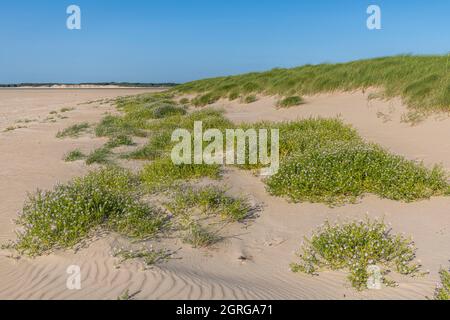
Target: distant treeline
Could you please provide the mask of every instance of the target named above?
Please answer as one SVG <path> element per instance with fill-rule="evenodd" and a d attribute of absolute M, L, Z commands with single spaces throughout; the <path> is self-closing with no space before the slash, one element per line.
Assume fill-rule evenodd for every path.
<path fill-rule="evenodd" d="M 101 82 L 97 83 L 30 83 L 8 84 L 0 84 L 0 87 L 4 87 L 8 88 L 9 87 L 13 88 L 20 87 L 47 87 L 67 85 L 68 86 L 109 86 L 132 87 L 172 87 L 178 85 L 175 83 L 140 83 L 118 82 Z"/>

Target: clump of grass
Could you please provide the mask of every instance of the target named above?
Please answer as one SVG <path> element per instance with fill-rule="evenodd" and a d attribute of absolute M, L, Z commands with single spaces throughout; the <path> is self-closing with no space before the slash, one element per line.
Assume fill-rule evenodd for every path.
<path fill-rule="evenodd" d="M 190 244 L 194 248 L 203 248 L 208 247 L 220 241 L 221 237 L 201 225 L 196 221 L 191 220 L 186 224 L 184 235 L 182 239 L 184 243 Z"/>
<path fill-rule="evenodd" d="M 143 129 L 145 124 L 143 120 L 135 119 L 125 119 L 122 117 L 109 115 L 104 117 L 100 123 L 95 127 L 95 132 L 98 137 L 111 137 L 124 135 L 131 136 L 145 137 L 146 135 Z"/>
<path fill-rule="evenodd" d="M 185 105 L 189 104 L 190 100 L 187 98 L 182 98 L 179 102 L 180 104 Z"/>
<path fill-rule="evenodd" d="M 240 95 L 238 91 L 233 91 L 229 93 L 228 98 L 231 101 L 238 99 Z"/>
<path fill-rule="evenodd" d="M 141 173 L 141 177 L 144 184 L 151 190 L 163 189 L 172 186 L 178 182 L 206 177 L 217 179 L 220 175 L 220 167 L 217 165 L 197 164 L 184 164 L 178 165 L 174 164 L 170 158 L 164 158 L 155 161 L 145 166 Z"/>
<path fill-rule="evenodd" d="M 245 103 L 248 104 L 256 102 L 258 100 L 256 96 L 257 95 L 249 95 L 247 96 L 243 99 L 244 104 Z"/>
<path fill-rule="evenodd" d="M 354 288 L 361 290 L 366 289 L 369 276 L 368 267 L 374 265 L 380 268 L 383 274 L 383 280 L 386 285 L 395 285 L 393 281 L 386 278 L 385 274 L 392 269 L 403 275 L 415 276 L 420 274 L 420 265 L 414 261 L 416 249 L 412 241 L 401 236 L 391 234 L 390 228 L 381 221 L 363 221 L 332 225 L 328 221 L 314 233 L 302 246 L 299 255 L 300 262 L 291 264 L 292 272 L 301 272 L 313 275 L 323 269 L 340 270 L 348 270 L 349 274 L 348 278 Z"/>
<path fill-rule="evenodd" d="M 116 148 L 120 146 L 133 146 L 134 144 L 133 139 L 126 135 L 119 135 L 117 136 L 111 137 L 109 141 L 106 143 L 105 147 L 111 149 Z"/>
<path fill-rule="evenodd" d="M 441 269 L 439 273 L 440 275 L 440 279 L 441 283 L 439 284 L 438 285 L 435 291 L 435 297 L 434 295 L 435 300 L 450 300 L 450 272 L 444 269 Z"/>
<path fill-rule="evenodd" d="M 208 186 L 209 187 L 196 188 L 186 187 L 188 188 L 183 188 L 175 194 L 174 198 L 169 207 L 176 213 L 182 213 L 191 212 L 195 208 L 200 209 L 201 213 L 205 215 L 216 215 L 220 216 L 224 219 L 232 221 L 241 221 L 245 219 L 250 215 L 252 208 L 247 199 L 240 197 L 234 197 L 226 195 L 226 191 L 218 187 Z"/>
<path fill-rule="evenodd" d="M 56 137 L 59 138 L 64 138 L 69 137 L 74 138 L 78 137 L 83 133 L 87 131 L 90 127 L 89 123 L 85 122 L 84 123 L 78 124 L 73 125 L 57 133 Z"/>
<path fill-rule="evenodd" d="M 287 196 L 294 201 L 300 201 L 323 202 L 333 204 L 345 202 L 351 202 L 365 193 L 371 193 L 393 200 L 410 201 L 448 194 L 449 188 L 447 177 L 442 168 L 437 166 L 430 170 L 421 164 L 406 160 L 399 156 L 392 155 L 380 147 L 375 145 L 356 143 L 338 143 L 311 150 L 291 157 L 282 163 L 279 172 L 266 181 L 269 190 L 272 194 L 280 196 Z"/>
<path fill-rule="evenodd" d="M 93 151 L 88 155 L 86 159 L 86 163 L 87 165 L 91 165 L 95 163 L 98 164 L 108 164 L 112 163 L 110 158 L 112 153 L 110 148 L 106 147 L 102 147 Z"/>
<path fill-rule="evenodd" d="M 122 294 L 117 297 L 117 301 L 127 301 L 132 300 L 132 296 L 130 294 L 129 289 L 126 289 Z"/>
<path fill-rule="evenodd" d="M 64 157 L 64 161 L 69 162 L 71 162 L 81 160 L 86 158 L 86 156 L 83 152 L 78 149 L 77 149 L 70 152 Z"/>
<path fill-rule="evenodd" d="M 287 97 L 279 101 L 277 106 L 280 108 L 287 108 L 300 105 L 304 103 L 304 100 L 299 96 L 289 96 L 291 97 Z"/>
<path fill-rule="evenodd" d="M 178 115 L 183 115 L 187 113 L 186 109 L 172 104 L 163 104 L 156 106 L 153 110 L 153 117 L 157 119 L 159 119 L 171 116 Z"/>
<path fill-rule="evenodd" d="M 13 247 L 23 254 L 33 256 L 40 255 L 58 248 L 71 248 L 79 243 L 99 228 L 114 231 L 136 239 L 147 239 L 156 235 L 166 223 L 166 216 L 159 210 L 152 207 L 141 201 L 138 190 L 139 182 L 137 178 L 128 171 L 116 168 L 108 168 L 92 172 L 84 177 L 75 179 L 68 184 L 58 185 L 51 191 L 39 191 L 29 196 L 17 221 L 22 230 L 18 232 L 18 238 Z"/>
<path fill-rule="evenodd" d="M 128 250 L 124 249 L 114 250 L 113 257 L 119 258 L 119 262 L 120 264 L 130 260 L 138 259 L 142 260 L 147 268 L 167 261 L 171 258 L 172 254 L 170 251 L 162 249 L 160 250 L 156 250 L 152 248 L 150 249 L 144 247 L 138 250 Z"/>
<path fill-rule="evenodd" d="M 197 107 L 201 107 L 206 106 L 212 104 L 216 102 L 221 98 L 219 97 L 221 96 L 210 93 L 202 95 L 201 95 L 197 97 L 192 100 L 192 104 Z"/>

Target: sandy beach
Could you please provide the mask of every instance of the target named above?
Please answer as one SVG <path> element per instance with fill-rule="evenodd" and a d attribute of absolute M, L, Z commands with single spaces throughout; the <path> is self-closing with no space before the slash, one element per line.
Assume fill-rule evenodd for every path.
<path fill-rule="evenodd" d="M 356 204 L 331 208 L 324 204 L 290 203 L 284 199 L 270 196 L 261 180 L 250 173 L 228 168 L 221 184 L 228 186 L 232 193 L 246 196 L 255 204 L 261 205 L 262 209 L 256 218 L 246 225 L 232 225 L 224 228 L 225 240 L 207 249 L 193 249 L 174 239 L 163 240 L 154 245 L 176 249 L 176 258 L 149 270 L 143 270 L 140 262 L 130 262 L 117 267 L 115 258 L 111 256 L 112 248 L 121 245 L 125 240 L 111 234 L 99 238 L 77 252 L 63 251 L 34 259 L 11 257 L 10 250 L 0 250 L 0 299 L 115 299 L 127 289 L 137 299 L 424 299 L 433 295 L 440 268 L 448 265 L 450 257 L 450 198 L 442 197 L 410 203 L 397 202 L 368 195 Z M 22 207 L 27 193 L 40 189 L 49 189 L 57 183 L 85 174 L 89 168 L 81 162 L 66 163 L 62 160 L 65 154 L 75 148 L 88 152 L 103 144 L 106 140 L 88 135 L 75 139 L 55 139 L 56 133 L 70 125 L 82 122 L 96 123 L 108 112 L 118 112 L 107 100 L 120 96 L 151 92 L 156 89 L 30 89 L 24 90 L 0 89 L 0 243 L 15 238 L 15 225 L 13 221 Z M 391 224 L 394 231 L 403 232 L 413 237 L 418 249 L 417 256 L 429 274 L 420 278 L 396 277 L 399 287 L 359 292 L 350 287 L 343 272 L 322 272 L 318 278 L 290 272 L 289 267 L 303 238 L 327 219 L 331 221 L 344 221 L 348 219 L 362 219 L 367 216 L 383 218 Z M 254 103 L 242 104 L 220 100 L 213 107 L 224 108 L 228 118 L 235 122 L 253 122 L 261 120 L 280 121 L 307 118 L 312 116 L 339 117 L 346 123 L 353 125 L 367 141 L 378 143 L 394 153 L 431 165 L 441 163 L 445 169 L 450 170 L 450 118 L 443 116 L 433 116 L 414 126 L 400 121 L 407 108 L 397 99 L 386 101 L 368 99 L 369 92 L 337 93 L 306 97 L 306 105 L 280 110 L 275 108 L 276 98 L 264 97 Z M 81 266 L 82 290 L 68 290 L 66 268 L 71 265 Z M 61 108 L 72 108 L 61 118 L 48 119 L 50 113 Z"/>

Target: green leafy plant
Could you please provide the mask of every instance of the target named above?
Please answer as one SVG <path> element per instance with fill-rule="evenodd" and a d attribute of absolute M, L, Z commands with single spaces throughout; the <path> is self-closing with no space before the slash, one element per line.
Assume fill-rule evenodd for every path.
<path fill-rule="evenodd" d="M 333 225 L 328 222 L 314 232 L 310 238 L 306 238 L 298 255 L 300 262 L 291 264 L 292 272 L 301 272 L 314 275 L 323 269 L 340 270 L 346 270 L 350 273 L 348 277 L 353 287 L 359 290 L 365 289 L 369 278 L 368 267 L 372 265 L 378 266 L 383 274 L 383 280 L 386 285 L 395 285 L 393 281 L 386 278 L 386 273 L 392 269 L 404 275 L 415 276 L 420 274 L 420 265 L 414 261 L 416 250 L 412 241 L 400 235 L 393 235 L 388 227 L 381 221 L 367 219 L 366 221 L 354 222 Z"/>
<path fill-rule="evenodd" d="M 22 230 L 18 232 L 18 239 L 14 244 L 14 248 L 25 255 L 36 256 L 60 248 L 71 248 L 87 237 L 94 231 L 100 228 L 111 230 L 136 239 L 147 239 L 156 235 L 165 224 L 166 220 L 165 214 L 141 201 L 138 190 L 139 180 L 126 170 L 115 168 L 108 168 L 93 172 L 84 177 L 75 179 L 67 184 L 55 186 L 51 191 L 39 191 L 29 196 L 17 221 Z"/>
<path fill-rule="evenodd" d="M 444 269 L 441 269 L 439 273 L 441 282 L 438 285 L 435 291 L 435 297 L 434 295 L 435 300 L 450 300 L 450 272 Z"/>
<path fill-rule="evenodd" d="M 141 177 L 144 184 L 151 190 L 163 189 L 172 186 L 178 182 L 206 177 L 217 179 L 220 175 L 220 167 L 217 165 L 197 164 L 184 164 L 178 165 L 174 164 L 170 158 L 162 158 L 164 159 L 157 160 L 145 166 L 141 173 Z"/>
<path fill-rule="evenodd" d="M 69 162 L 71 162 L 81 160 L 86 158 L 86 157 L 83 152 L 78 149 L 71 151 L 64 157 L 64 161 Z"/>
<path fill-rule="evenodd" d="M 109 164 L 111 163 L 110 156 L 111 156 L 111 152 L 110 148 L 106 147 L 102 147 L 93 151 L 88 155 L 86 159 L 86 163 L 87 165 L 91 165 L 95 163 L 98 164 Z"/>

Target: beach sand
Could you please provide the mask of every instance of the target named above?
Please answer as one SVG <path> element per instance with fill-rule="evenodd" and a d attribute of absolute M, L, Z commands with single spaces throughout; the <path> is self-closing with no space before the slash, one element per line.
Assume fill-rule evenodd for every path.
<path fill-rule="evenodd" d="M 12 259 L 8 250 L 0 250 L 0 299 L 115 299 L 127 289 L 137 299 L 422 299 L 432 296 L 438 277 L 439 268 L 450 265 L 450 198 L 440 197 L 413 203 L 405 203 L 381 199 L 372 195 L 364 197 L 359 203 L 333 208 L 319 204 L 292 204 L 283 199 L 268 195 L 261 180 L 248 172 L 227 169 L 222 183 L 228 185 L 232 193 L 246 195 L 254 203 L 263 205 L 258 217 L 247 225 L 232 225 L 224 229 L 225 240 L 209 249 L 193 249 L 175 240 L 154 244 L 178 249 L 176 258 L 150 270 L 143 270 L 139 262 L 127 263 L 115 268 L 117 260 L 111 256 L 112 247 L 123 244 L 123 239 L 113 235 L 101 237 L 76 253 L 69 251 L 59 252 L 34 259 Z M 0 90 L 0 243 L 14 238 L 14 219 L 21 208 L 27 193 L 39 188 L 48 189 L 58 182 L 64 182 L 86 173 L 88 169 L 82 162 L 66 163 L 61 159 L 68 151 L 78 148 L 87 152 L 101 145 L 105 140 L 86 136 L 76 139 L 55 139 L 56 133 L 67 126 L 84 121 L 94 123 L 102 118 L 105 112 L 116 112 L 111 105 L 98 103 L 84 104 L 80 103 L 123 95 L 136 94 L 144 91 L 122 89 L 94 90 L 63 90 L 59 91 L 41 89 L 35 90 Z M 357 218 L 363 220 L 366 216 L 383 218 L 392 224 L 394 232 L 404 232 L 413 237 L 418 249 L 417 256 L 430 274 L 420 278 L 394 277 L 399 283 L 398 287 L 358 292 L 349 286 L 344 272 L 323 272 L 317 277 L 291 273 L 289 267 L 302 240 L 327 219 L 334 221 Z M 368 101 L 368 93 L 354 92 L 306 97 L 307 105 L 277 111 L 274 98 L 263 98 L 253 104 L 243 105 L 221 100 L 213 106 L 225 108 L 230 119 L 237 122 L 262 120 L 281 121 L 313 116 L 334 117 L 339 115 L 346 123 L 352 124 L 366 140 L 378 143 L 396 153 L 411 159 L 423 160 L 427 165 L 442 163 L 446 169 L 450 170 L 450 118 L 432 117 L 415 126 L 399 121 L 406 109 L 399 100 L 383 101 L 376 100 Z M 82 290 L 68 290 L 66 286 L 68 275 L 65 270 L 71 265 L 81 266 Z M 58 119 L 55 123 L 43 122 L 50 112 L 64 107 L 77 108 L 66 113 L 67 119 Z M 22 125 L 28 127 L 5 132 L 4 129 L 25 118 L 39 120 Z"/>

